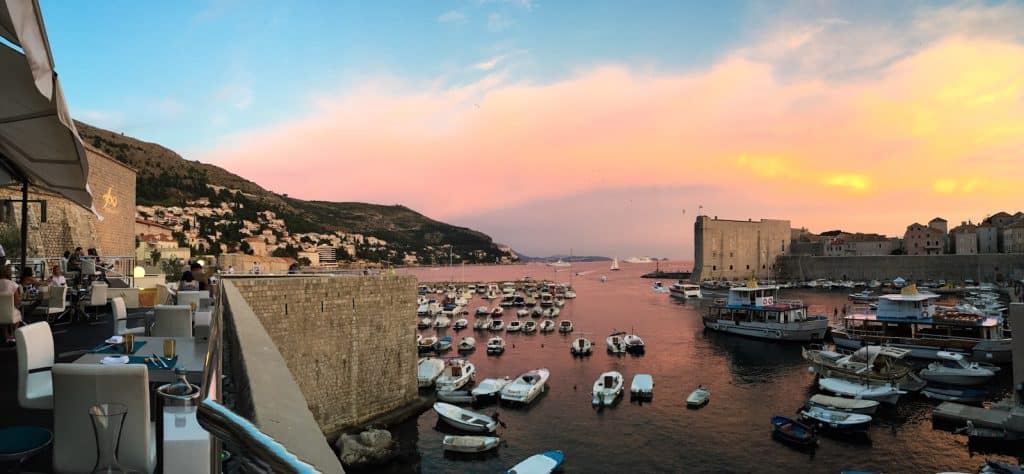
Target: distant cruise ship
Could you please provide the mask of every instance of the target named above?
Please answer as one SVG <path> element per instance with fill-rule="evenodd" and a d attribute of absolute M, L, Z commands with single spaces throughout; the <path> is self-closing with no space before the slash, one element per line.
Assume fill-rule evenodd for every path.
<path fill-rule="evenodd" d="M 624 260 L 627 263 L 635 264 L 646 263 L 651 263 L 655 261 L 650 257 L 645 256 L 643 257 L 631 257 Z"/>
<path fill-rule="evenodd" d="M 558 267 L 567 267 L 571 265 L 571 263 L 563 261 L 561 258 L 557 261 L 552 263 L 548 263 L 549 266 Z"/>

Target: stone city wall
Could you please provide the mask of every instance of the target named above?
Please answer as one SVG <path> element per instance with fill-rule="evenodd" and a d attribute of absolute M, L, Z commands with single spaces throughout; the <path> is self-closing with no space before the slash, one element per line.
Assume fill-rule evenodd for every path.
<path fill-rule="evenodd" d="M 330 439 L 344 429 L 357 426 L 415 400 L 418 395 L 416 376 L 417 353 L 415 340 L 416 278 L 409 276 L 295 276 L 267 277 L 229 277 L 255 313 L 285 359 L 321 429 Z"/>
<path fill-rule="evenodd" d="M 790 224 L 788 220 L 774 220 L 770 219 L 741 221 L 698 216 L 694 225 L 695 260 L 692 280 L 699 281 L 714 279 L 740 280 L 752 277 L 767 278 L 774 273 L 773 265 L 777 256 L 788 254 L 791 237 Z"/>
<path fill-rule="evenodd" d="M 781 280 L 843 279 L 862 280 L 886 280 L 900 277 L 910 280 L 945 280 L 958 282 L 970 279 L 985 282 L 1024 278 L 1024 254 L 978 254 L 974 255 L 892 256 L 862 256 L 840 257 L 805 256 L 779 256 L 776 265 L 776 277 Z"/>

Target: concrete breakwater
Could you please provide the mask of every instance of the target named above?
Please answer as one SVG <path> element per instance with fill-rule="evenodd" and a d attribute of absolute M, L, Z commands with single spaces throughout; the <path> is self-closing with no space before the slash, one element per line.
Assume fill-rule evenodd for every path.
<path fill-rule="evenodd" d="M 970 280 L 990 282 L 994 281 L 1017 280 L 1024 278 L 1024 254 L 979 254 L 975 255 L 889 256 L 857 256 L 835 257 L 809 256 L 778 256 L 775 267 L 776 277 L 781 280 L 843 279 L 862 280 L 883 280 L 901 277 L 910 280 L 938 280 L 959 281 Z"/>

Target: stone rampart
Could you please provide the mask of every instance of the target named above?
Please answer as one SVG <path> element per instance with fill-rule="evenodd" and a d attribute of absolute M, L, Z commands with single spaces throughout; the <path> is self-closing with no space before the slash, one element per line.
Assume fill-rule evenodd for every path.
<path fill-rule="evenodd" d="M 944 280 L 958 282 L 969 280 L 989 282 L 1024 278 L 1024 254 L 978 254 L 974 255 L 892 256 L 853 256 L 835 257 L 813 256 L 779 256 L 776 262 L 776 277 L 781 280 L 843 279 L 862 280 L 885 280 L 901 277 L 908 280 Z"/>

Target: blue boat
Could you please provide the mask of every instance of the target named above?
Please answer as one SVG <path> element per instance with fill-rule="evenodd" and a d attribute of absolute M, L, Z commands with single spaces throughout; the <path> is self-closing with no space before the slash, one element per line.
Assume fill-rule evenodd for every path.
<path fill-rule="evenodd" d="M 529 457 L 506 471 L 506 474 L 549 474 L 560 466 L 564 460 L 564 455 L 561 451 L 553 450 Z"/>
<path fill-rule="evenodd" d="M 770 420 L 773 427 L 773 438 L 790 445 L 799 448 L 812 448 L 817 445 L 817 438 L 812 428 L 795 420 L 782 416 L 775 416 Z"/>
<path fill-rule="evenodd" d="M 434 349 L 437 352 L 441 352 L 445 351 L 450 350 L 451 346 L 452 346 L 453 340 L 451 336 L 445 336 L 440 338 L 436 344 L 435 342 Z"/>

